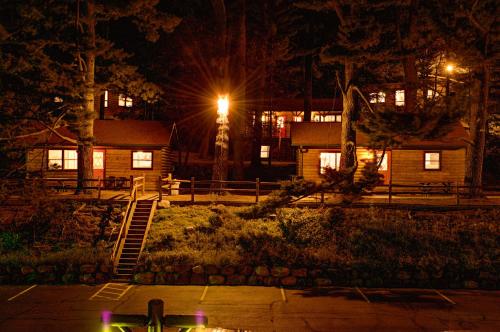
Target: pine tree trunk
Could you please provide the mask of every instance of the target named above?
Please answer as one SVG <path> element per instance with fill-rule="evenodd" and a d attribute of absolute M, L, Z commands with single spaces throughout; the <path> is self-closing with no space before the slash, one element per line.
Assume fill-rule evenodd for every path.
<path fill-rule="evenodd" d="M 354 64 L 347 59 L 344 63 L 344 80 L 345 78 L 343 101 L 342 123 L 341 138 L 341 151 L 340 170 L 348 170 L 352 172 L 350 181 L 354 181 L 354 174 L 356 163 L 356 152 L 355 148 L 356 144 L 356 133 L 354 128 L 355 112 L 355 105 L 353 91 L 350 83 L 353 78 L 354 70 Z"/>
<path fill-rule="evenodd" d="M 311 121 L 312 105 L 313 94 L 312 83 L 312 56 L 313 55 L 309 54 L 304 57 L 304 121 L 309 122 Z"/>
<path fill-rule="evenodd" d="M 482 70 L 480 98 L 478 109 L 477 119 L 472 125 L 476 126 L 475 132 L 473 137 L 474 141 L 474 144 L 472 148 L 471 159 L 469 160 L 471 173 L 470 184 L 471 188 L 470 192 L 471 196 L 476 197 L 480 196 L 482 193 L 481 186 L 482 188 L 482 178 L 485 148 L 488 112 L 489 92 L 490 70 L 491 70 L 488 64 L 484 64 Z"/>
<path fill-rule="evenodd" d="M 84 180 L 93 179 L 93 126 L 95 115 L 94 103 L 95 59 L 96 36 L 95 31 L 96 22 L 95 17 L 95 5 L 93 0 L 87 1 L 87 9 L 85 17 L 86 32 L 85 41 L 85 58 L 86 66 L 84 74 L 84 103 L 82 112 L 79 116 L 76 125 L 77 129 L 78 153 L 78 170 L 77 193 L 88 192 L 84 188 L 92 186 L 92 182 Z"/>
<path fill-rule="evenodd" d="M 235 75 L 237 79 L 238 95 L 239 102 L 234 103 L 235 105 L 232 110 L 232 116 L 231 117 L 232 121 L 231 128 L 232 132 L 233 154 L 234 177 L 236 180 L 240 180 L 244 178 L 244 157 L 243 136 L 246 117 L 246 86 L 246 0 L 239 0 L 237 4 L 238 10 L 237 15 L 238 15 L 235 40 L 236 44 L 235 55 L 235 65 L 234 67 L 236 71 Z"/>

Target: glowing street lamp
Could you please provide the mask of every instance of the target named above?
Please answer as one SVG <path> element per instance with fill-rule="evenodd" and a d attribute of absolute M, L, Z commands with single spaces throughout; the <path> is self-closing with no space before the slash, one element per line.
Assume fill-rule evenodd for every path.
<path fill-rule="evenodd" d="M 229 107 L 229 99 L 228 95 L 219 95 L 217 102 L 218 107 L 217 112 L 218 116 L 217 119 L 218 129 L 215 144 L 215 157 L 213 169 L 212 180 L 219 181 L 212 184 L 212 189 L 216 189 L 220 192 L 223 186 L 222 181 L 227 180 L 228 167 L 227 166 L 229 142 L 229 123 L 228 119 Z"/>
<path fill-rule="evenodd" d="M 452 63 L 448 63 L 445 68 L 447 73 L 446 76 L 446 96 L 449 96 L 450 90 L 450 76 L 453 72 L 455 68 L 455 67 Z"/>
<path fill-rule="evenodd" d="M 455 68 L 453 64 L 450 63 L 446 65 L 446 71 L 451 74 L 454 70 Z"/>

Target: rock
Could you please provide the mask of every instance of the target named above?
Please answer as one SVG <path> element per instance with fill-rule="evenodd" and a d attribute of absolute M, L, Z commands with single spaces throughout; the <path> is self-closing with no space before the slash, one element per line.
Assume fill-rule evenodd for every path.
<path fill-rule="evenodd" d="M 83 274 L 88 274 L 95 273 L 96 271 L 96 266 L 92 264 L 85 264 L 80 266 L 80 272 Z"/>
<path fill-rule="evenodd" d="M 214 265 L 207 265 L 206 267 L 205 265 L 205 270 L 206 274 L 210 275 L 214 275 L 219 273 L 219 269 Z"/>
<path fill-rule="evenodd" d="M 226 284 L 229 285 L 244 285 L 246 282 L 246 276 L 242 275 L 233 275 L 235 274 L 227 276 L 227 279 Z"/>
<path fill-rule="evenodd" d="M 330 286 L 332 285 L 332 281 L 330 279 L 324 278 L 318 278 L 314 279 L 314 285 L 318 287 L 323 287 Z"/>
<path fill-rule="evenodd" d="M 189 285 L 190 283 L 190 274 L 189 272 L 185 272 L 185 273 L 178 274 L 175 280 L 174 284 L 179 285 Z"/>
<path fill-rule="evenodd" d="M 100 264 L 99 267 L 99 271 L 106 274 L 110 274 L 113 268 L 112 265 L 106 264 Z"/>
<path fill-rule="evenodd" d="M 221 275 L 211 275 L 208 277 L 208 281 L 210 285 L 223 285 L 225 282 L 225 277 Z"/>
<path fill-rule="evenodd" d="M 42 265 L 37 267 L 37 271 L 40 273 L 51 273 L 55 271 L 55 266 L 49 265 Z"/>
<path fill-rule="evenodd" d="M 96 283 L 104 283 L 108 281 L 109 280 L 109 276 L 106 274 L 101 272 L 97 272 L 95 275 L 95 279 Z"/>
<path fill-rule="evenodd" d="M 266 277 L 262 277 L 263 279 L 263 284 L 266 286 L 279 286 L 280 284 L 280 279 L 276 277 L 268 276 Z"/>
<path fill-rule="evenodd" d="M 27 275 L 32 273 L 36 271 L 35 270 L 33 267 L 29 266 L 25 266 L 21 267 L 21 274 L 23 275 Z"/>
<path fill-rule="evenodd" d="M 281 285 L 286 286 L 295 286 L 297 283 L 297 278 L 294 276 L 288 276 L 280 279 Z"/>
<path fill-rule="evenodd" d="M 198 274 L 196 275 L 204 274 L 204 270 L 203 266 L 199 265 L 195 266 L 191 269 L 191 270 L 193 274 Z"/>
<path fill-rule="evenodd" d="M 291 275 L 292 273 L 292 276 L 304 278 L 307 277 L 308 272 L 306 268 L 300 268 L 298 269 L 293 269 Z"/>
<path fill-rule="evenodd" d="M 226 275 L 232 275 L 234 274 L 236 270 L 234 266 L 226 266 L 221 269 L 221 274 L 228 276 Z"/>
<path fill-rule="evenodd" d="M 191 265 L 185 264 L 177 264 L 179 265 L 174 265 L 174 272 L 179 273 L 179 274 L 189 272 L 191 269 L 192 268 Z"/>
<path fill-rule="evenodd" d="M 61 279 L 64 284 L 69 284 L 77 282 L 77 276 L 73 273 L 64 273 Z"/>
<path fill-rule="evenodd" d="M 398 274 L 398 279 L 403 280 L 407 280 L 411 279 L 411 274 L 409 272 L 405 271 L 400 271 Z"/>
<path fill-rule="evenodd" d="M 193 274 L 191 277 L 190 284 L 193 285 L 205 285 L 206 283 L 206 279 L 204 275 L 200 274 Z"/>
<path fill-rule="evenodd" d="M 277 277 L 282 278 L 288 276 L 290 272 L 289 268 L 285 267 L 273 267 L 271 271 L 271 275 L 274 277 Z"/>
<path fill-rule="evenodd" d="M 160 272 L 162 271 L 162 267 L 156 264 L 152 264 L 150 268 L 150 271 L 153 272 Z"/>
<path fill-rule="evenodd" d="M 264 266 L 257 266 L 255 269 L 255 274 L 258 276 L 269 276 L 270 273 L 268 267 Z"/>
<path fill-rule="evenodd" d="M 309 270 L 309 276 L 314 279 L 317 278 L 323 277 L 323 273 L 321 269 L 311 269 L 313 270 Z"/>
<path fill-rule="evenodd" d="M 82 283 L 88 284 L 92 284 L 95 283 L 95 279 L 93 275 L 94 274 L 81 274 L 79 277 L 79 281 Z"/>
<path fill-rule="evenodd" d="M 155 274 L 151 272 L 144 272 L 140 273 L 137 273 L 135 274 L 133 279 L 135 283 L 142 284 L 153 284 L 155 280 Z"/>
<path fill-rule="evenodd" d="M 174 271 L 174 266 L 170 265 L 168 265 L 164 267 L 164 271 L 168 273 L 173 273 Z"/>
<path fill-rule="evenodd" d="M 170 208 L 170 201 L 162 199 L 162 200 L 157 203 L 157 209 L 163 209 Z"/>
<path fill-rule="evenodd" d="M 238 270 L 238 274 L 248 276 L 252 275 L 252 274 L 254 270 L 252 266 L 248 265 L 243 265 L 245 266 L 241 266 Z"/>
<path fill-rule="evenodd" d="M 479 286 L 477 282 L 472 280 L 466 280 L 468 281 L 464 281 L 464 287 L 467 289 L 478 289 Z"/>
<path fill-rule="evenodd" d="M 157 272 L 155 276 L 155 284 L 174 284 L 176 277 L 176 275 L 170 273 L 162 272 Z"/>

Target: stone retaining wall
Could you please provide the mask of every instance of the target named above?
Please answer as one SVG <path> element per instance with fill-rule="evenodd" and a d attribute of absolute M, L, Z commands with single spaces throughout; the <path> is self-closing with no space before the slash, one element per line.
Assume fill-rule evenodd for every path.
<path fill-rule="evenodd" d="M 389 272 L 361 266 L 336 268 L 325 266 L 316 267 L 254 266 L 247 265 L 237 266 L 230 265 L 221 267 L 213 265 L 171 265 L 161 266 L 152 264 L 151 266 L 139 265 L 133 279 L 134 283 L 150 285 L 154 284 L 171 285 L 247 285 L 280 286 L 298 288 L 315 286 L 319 287 L 326 286 L 401 287 L 437 288 L 500 289 L 500 279 L 497 273 L 490 271 L 475 271 L 437 270 L 430 272 L 423 271 L 411 268 Z M 89 284 L 104 283 L 110 280 L 112 266 L 105 264 L 85 264 L 80 266 L 69 266 L 41 265 L 36 267 L 24 266 L 20 268 L 0 266 L 0 284 L 13 284 L 34 283 L 55 284 L 62 283 L 66 284 L 81 283 Z"/>

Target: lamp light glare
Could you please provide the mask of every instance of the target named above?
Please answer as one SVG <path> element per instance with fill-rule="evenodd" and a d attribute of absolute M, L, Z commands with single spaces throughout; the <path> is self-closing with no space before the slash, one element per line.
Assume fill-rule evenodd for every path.
<path fill-rule="evenodd" d="M 452 73 L 453 72 L 455 67 L 454 66 L 453 64 L 449 64 L 446 66 L 446 70 L 448 73 Z"/>
<path fill-rule="evenodd" d="M 227 95 L 223 96 L 219 96 L 217 103 L 218 103 L 218 109 L 217 111 L 219 115 L 226 116 L 228 115 L 229 106 L 229 102 L 228 97 Z"/>

